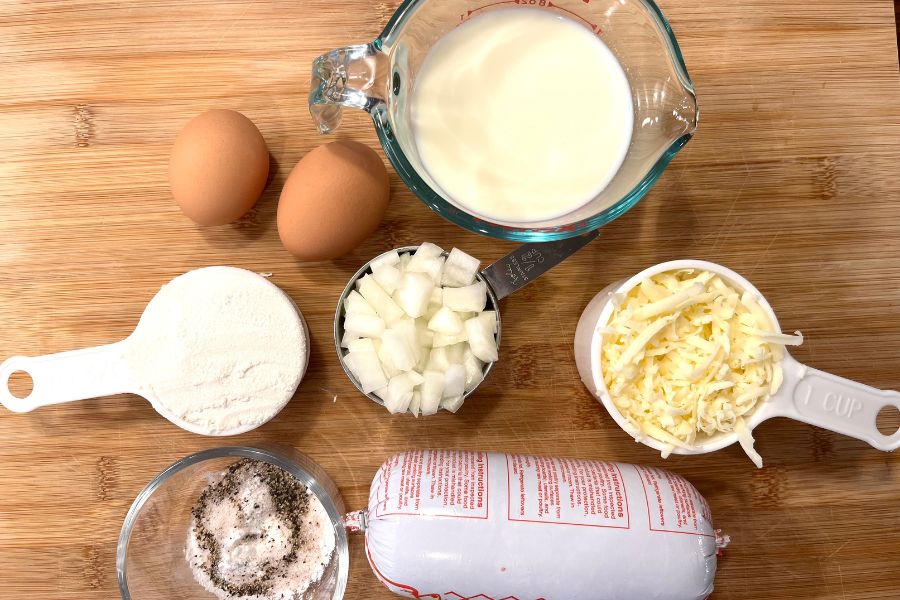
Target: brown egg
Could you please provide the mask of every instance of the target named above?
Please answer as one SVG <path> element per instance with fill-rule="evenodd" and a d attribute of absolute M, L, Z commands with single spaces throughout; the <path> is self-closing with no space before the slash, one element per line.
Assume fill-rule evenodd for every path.
<path fill-rule="evenodd" d="M 265 141 L 258 129 L 248 118 L 236 111 L 216 109 L 206 112 L 192 119 L 179 133 L 173 146 L 169 167 L 169 177 L 172 194 L 185 215 L 200 225 L 221 225 L 235 221 L 249 210 L 256 202 L 264 189 L 269 169 L 269 156 Z"/>
<path fill-rule="evenodd" d="M 351 141 L 338 141 L 318 147 L 307 154 L 294 168 L 286 181 L 278 203 L 277 218 L 278 233 L 286 249 L 299 259 L 308 261 L 327 260 L 342 256 L 355 248 L 377 229 L 388 206 L 390 194 L 388 174 L 382 160 L 375 151 L 363 144 Z"/>

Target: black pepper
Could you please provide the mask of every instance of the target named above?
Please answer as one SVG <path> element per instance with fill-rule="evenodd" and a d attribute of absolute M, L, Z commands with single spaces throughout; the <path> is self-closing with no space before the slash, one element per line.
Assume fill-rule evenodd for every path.
<path fill-rule="evenodd" d="M 261 596 L 270 591 L 276 577 L 285 578 L 285 570 L 297 561 L 297 550 L 303 543 L 303 521 L 309 510 L 309 495 L 306 486 L 284 470 L 264 462 L 250 459 L 243 459 L 228 467 L 221 479 L 204 490 L 192 510 L 192 528 L 199 547 L 208 552 L 207 560 L 200 566 L 214 585 L 231 596 Z M 290 551 L 276 562 L 268 561 L 263 563 L 259 577 L 248 583 L 235 584 L 223 577 L 217 568 L 221 558 L 221 546 L 206 526 L 206 517 L 209 506 L 229 498 L 237 503 L 237 495 L 242 483 L 251 477 L 259 479 L 269 492 L 274 506 L 274 512 L 283 522 L 296 525 L 287 529 L 290 535 Z M 249 540 L 260 539 L 260 534 L 248 534 L 244 537 Z M 260 505 L 254 502 L 253 509 L 259 509 Z M 270 545 L 274 545 L 274 540 L 270 539 Z M 245 504 L 250 499 L 243 498 Z"/>

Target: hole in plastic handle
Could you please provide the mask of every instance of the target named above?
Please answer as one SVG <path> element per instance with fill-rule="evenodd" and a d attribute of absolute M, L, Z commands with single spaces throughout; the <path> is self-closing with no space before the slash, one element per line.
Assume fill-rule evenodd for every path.
<path fill-rule="evenodd" d="M 894 436 L 900 429 L 900 409 L 892 405 L 885 405 L 878 413 L 876 417 L 876 427 L 881 434 L 887 437 Z"/>
<path fill-rule="evenodd" d="M 33 380 L 30 374 L 22 370 L 16 370 L 10 374 L 5 384 L 10 394 L 14 397 L 20 400 L 27 399 L 31 394 L 33 390 L 34 384 Z"/>

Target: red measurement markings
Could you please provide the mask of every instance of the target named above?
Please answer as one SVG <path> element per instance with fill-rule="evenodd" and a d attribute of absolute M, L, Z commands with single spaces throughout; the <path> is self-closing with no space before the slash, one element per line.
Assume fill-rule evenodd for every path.
<path fill-rule="evenodd" d="M 568 13 L 572 15 L 585 23 L 590 26 L 593 32 L 597 33 L 601 33 L 599 26 L 589 21 L 580 15 L 563 7 L 557 5 L 550 1 L 548 1 L 547 6 L 553 8 L 555 8 Z M 589 3 L 589 0 L 582 0 L 586 2 L 584 3 Z"/>
<path fill-rule="evenodd" d="M 470 17 L 474 13 L 487 8 L 494 6 L 505 4 L 512 4 L 510 3 L 518 4 L 523 3 L 518 0 L 504 0 L 484 5 L 474 9 L 468 10 L 466 14 L 461 16 L 461 20 Z"/>
<path fill-rule="evenodd" d="M 505 4 L 515 4 L 525 6 L 533 6 L 553 8 L 570 14 L 588 25 L 594 33 L 600 34 L 602 32 L 599 26 L 589 21 L 580 15 L 570 10 L 555 4 L 549 0 L 501 0 L 501 1 L 490 3 L 474 9 L 468 10 L 467 13 L 460 15 L 460 21 L 464 21 L 477 12 L 495 6 Z M 585 4 L 589 4 L 591 0 L 582 0 Z"/>

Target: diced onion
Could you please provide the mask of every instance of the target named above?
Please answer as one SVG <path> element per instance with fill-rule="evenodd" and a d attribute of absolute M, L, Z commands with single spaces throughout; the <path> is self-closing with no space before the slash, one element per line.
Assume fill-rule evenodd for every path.
<path fill-rule="evenodd" d="M 371 273 L 362 276 L 343 304 L 344 335 L 340 346 L 347 349 L 345 363 L 366 393 L 373 393 L 383 400 L 386 408 L 392 413 L 410 412 L 415 416 L 436 414 L 440 408 L 455 413 L 463 403 L 464 396 L 483 380 L 485 365 L 498 359 L 496 336 L 498 325 L 496 311 L 486 309 L 488 297 L 487 284 L 476 279 L 481 262 L 454 247 L 445 259 L 442 248 L 425 242 L 413 253 L 387 253 L 370 262 Z"/>

